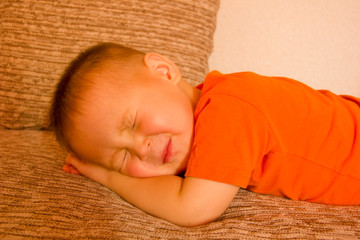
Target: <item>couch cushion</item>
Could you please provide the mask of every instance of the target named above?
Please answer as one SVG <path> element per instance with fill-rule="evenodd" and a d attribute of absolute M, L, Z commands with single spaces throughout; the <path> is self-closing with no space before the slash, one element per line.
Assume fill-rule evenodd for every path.
<path fill-rule="evenodd" d="M 28 0 L 18 1 L 2 0 L 0 4 L 1 13 L 0 58 L 0 128 L 40 128 L 44 126 L 49 103 L 56 83 L 68 62 L 79 52 L 96 43 L 108 41 L 120 43 L 146 52 L 153 51 L 166 55 L 178 64 L 185 79 L 194 85 L 202 81 L 207 71 L 207 62 L 213 46 L 212 40 L 216 22 L 216 16 L 219 5 L 219 0 L 194 1 L 190 0 L 178 0 L 174 1 L 158 0 L 88 0 L 66 1 L 59 0 L 47 1 L 38 1 Z"/>
<path fill-rule="evenodd" d="M 360 238 L 360 206 L 336 207 L 289 200 L 277 197 L 256 194 L 241 189 L 225 213 L 216 222 L 193 228 L 179 227 L 163 220 L 149 215 L 127 203 L 117 195 L 99 184 L 84 177 L 65 173 L 61 171 L 66 154 L 58 145 L 51 133 L 45 131 L 17 130 L 0 130 L 0 239 L 22 239 L 26 238 L 65 239 L 223 239 L 283 239 L 287 238 L 296 239 L 333 239 L 337 237 L 344 239 L 353 239 Z"/>

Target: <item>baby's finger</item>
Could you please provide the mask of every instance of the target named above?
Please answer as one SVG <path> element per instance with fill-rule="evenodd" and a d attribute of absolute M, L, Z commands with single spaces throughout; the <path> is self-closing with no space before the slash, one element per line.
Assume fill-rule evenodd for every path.
<path fill-rule="evenodd" d="M 72 165 L 75 169 L 77 171 L 82 175 L 102 184 L 106 186 L 107 180 L 108 180 L 109 170 L 99 165 L 83 161 L 77 158 L 69 155 L 67 159 L 68 165 Z"/>
<path fill-rule="evenodd" d="M 80 175 L 80 173 L 77 169 L 73 168 L 71 170 L 71 174 Z"/>
<path fill-rule="evenodd" d="M 71 165 L 71 162 L 75 160 L 76 159 L 77 159 L 74 155 L 70 154 L 68 154 L 65 160 L 66 163 Z"/>
<path fill-rule="evenodd" d="M 69 164 L 65 164 L 62 169 L 64 172 L 73 174 L 80 175 L 79 171 L 74 167 L 73 166 Z"/>
<path fill-rule="evenodd" d="M 71 170 L 70 165 L 66 164 L 65 164 L 62 168 L 63 171 L 67 173 L 71 173 Z"/>

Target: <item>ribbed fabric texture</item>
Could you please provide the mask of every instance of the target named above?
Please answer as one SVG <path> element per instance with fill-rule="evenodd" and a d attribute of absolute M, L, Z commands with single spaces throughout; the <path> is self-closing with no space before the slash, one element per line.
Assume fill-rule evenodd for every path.
<path fill-rule="evenodd" d="M 177 64 L 182 72 L 184 79 L 194 85 L 202 81 L 208 69 L 207 61 L 213 46 L 212 40 L 216 24 L 216 16 L 219 5 L 219 0 L 171 0 L 79 0 L 75 1 L 53 0 L 25 0 L 21 1 L 1 0 L 0 5 L 0 17 L 1 21 L 0 48 L 0 127 L 13 129 L 24 128 L 30 128 L 34 129 L 43 127 L 54 87 L 68 63 L 81 51 L 99 42 L 115 42 L 147 52 L 154 51 L 167 56 Z"/>
<path fill-rule="evenodd" d="M 216 222 L 193 228 L 178 227 L 163 220 L 149 215 L 126 202 L 119 196 L 97 183 L 83 177 L 65 173 L 61 171 L 66 154 L 59 146 L 49 132 L 33 130 L 0 130 L 0 239 L 134 239 L 182 239 L 186 240 L 231 239 L 360 239 L 360 206 L 348 206 L 344 207 L 332 206 L 289 200 L 277 197 L 262 195 L 242 190 L 241 189 L 227 210 Z"/>

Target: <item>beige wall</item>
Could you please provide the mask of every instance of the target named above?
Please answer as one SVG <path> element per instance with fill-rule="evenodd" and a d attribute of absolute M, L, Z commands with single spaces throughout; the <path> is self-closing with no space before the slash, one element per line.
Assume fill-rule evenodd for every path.
<path fill-rule="evenodd" d="M 215 42 L 214 51 L 209 61 L 211 70 L 215 69 L 223 72 L 252 71 L 266 75 L 277 75 L 291 77 L 301 81 L 315 88 L 329 89 L 340 94 L 350 94 L 360 96 L 360 0 L 222 0 L 218 16 L 218 23 L 215 35 Z"/>

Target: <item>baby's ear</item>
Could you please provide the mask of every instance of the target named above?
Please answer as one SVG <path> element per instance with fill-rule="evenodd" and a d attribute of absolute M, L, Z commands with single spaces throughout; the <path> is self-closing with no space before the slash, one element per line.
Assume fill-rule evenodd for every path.
<path fill-rule="evenodd" d="M 181 80 L 181 75 L 179 70 L 175 63 L 171 61 L 171 60 L 164 56 L 156 53 L 149 53 L 144 56 L 144 62 L 146 67 L 152 72 L 156 74 L 159 74 L 169 80 L 174 81 L 174 83 L 176 83 Z"/>

